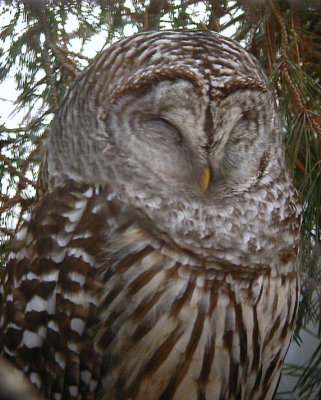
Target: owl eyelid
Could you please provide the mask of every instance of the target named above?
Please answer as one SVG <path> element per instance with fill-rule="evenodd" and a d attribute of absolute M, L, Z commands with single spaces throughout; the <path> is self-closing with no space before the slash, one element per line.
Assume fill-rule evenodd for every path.
<path fill-rule="evenodd" d="M 166 119 L 167 118 L 162 117 L 156 117 L 155 119 L 157 118 L 157 120 L 164 124 L 167 128 L 171 130 L 175 130 L 176 135 L 179 140 L 183 142 L 184 138 L 183 139 L 183 135 L 180 130 L 180 129 L 171 122 Z"/>
<path fill-rule="evenodd" d="M 167 119 L 163 117 L 159 117 L 159 120 L 165 124 L 171 126 L 169 127 L 173 127 L 178 130 L 176 126 L 171 122 L 167 120 Z"/>

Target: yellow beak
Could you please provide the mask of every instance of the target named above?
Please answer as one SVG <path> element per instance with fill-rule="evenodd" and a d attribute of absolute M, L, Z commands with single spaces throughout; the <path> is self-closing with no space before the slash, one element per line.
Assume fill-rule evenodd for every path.
<path fill-rule="evenodd" d="M 200 186 L 202 191 L 205 192 L 208 188 L 210 183 L 211 175 L 210 167 L 206 166 L 208 167 L 205 167 L 201 175 L 200 182 Z"/>

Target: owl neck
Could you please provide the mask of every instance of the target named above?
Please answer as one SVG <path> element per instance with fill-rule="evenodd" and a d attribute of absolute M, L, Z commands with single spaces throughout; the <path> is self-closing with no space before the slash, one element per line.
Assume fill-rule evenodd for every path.
<path fill-rule="evenodd" d="M 140 224 L 150 230 L 157 237 L 168 243 L 173 248 L 184 249 L 189 257 L 205 259 L 208 264 L 221 266 L 227 263 L 234 268 L 246 268 L 275 269 L 277 273 L 281 264 L 285 273 L 287 268 L 292 271 L 295 264 L 290 256 L 296 257 L 297 251 L 292 250 L 299 248 L 300 214 L 301 210 L 297 206 L 296 193 L 289 180 L 281 183 L 270 180 L 268 191 L 265 185 L 233 196 L 205 202 L 201 202 L 197 199 L 192 200 L 177 198 L 167 202 L 156 196 L 146 196 L 146 191 L 136 192 L 128 191 L 119 196 L 119 200 L 125 206 L 135 210 L 131 211 L 139 216 Z M 283 258 L 286 262 L 278 263 Z M 280 258 L 275 257 L 276 252 Z"/>

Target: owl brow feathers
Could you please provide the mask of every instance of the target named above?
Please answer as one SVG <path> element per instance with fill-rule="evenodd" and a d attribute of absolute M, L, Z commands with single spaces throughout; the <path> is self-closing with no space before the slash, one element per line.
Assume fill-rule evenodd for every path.
<path fill-rule="evenodd" d="M 196 90 L 196 94 L 202 95 L 206 94 L 207 85 L 199 73 L 185 66 L 169 66 L 151 67 L 145 70 L 140 70 L 135 73 L 126 81 L 121 83 L 121 85 L 116 88 L 115 92 L 111 94 L 109 104 L 111 107 L 120 97 L 133 90 L 137 91 L 142 90 L 147 86 L 151 86 L 163 80 L 176 80 L 181 79 L 186 80 L 192 83 Z"/>
<path fill-rule="evenodd" d="M 173 80 L 184 79 L 192 83 L 196 90 L 196 94 L 201 95 L 208 94 L 212 100 L 219 99 L 224 99 L 236 90 L 243 89 L 255 89 L 263 92 L 268 93 L 267 87 L 257 80 L 255 80 L 248 78 L 234 78 L 225 82 L 221 92 L 215 92 L 215 96 L 212 96 L 209 86 L 199 73 L 183 65 L 181 66 L 169 66 L 156 67 L 151 67 L 146 70 L 140 70 L 134 74 L 126 81 L 121 83 L 111 95 L 109 101 L 109 106 L 105 113 L 107 113 L 110 107 L 117 102 L 120 97 L 133 90 L 139 91 L 144 89 L 144 87 L 151 86 L 165 79 L 168 80 Z"/>
<path fill-rule="evenodd" d="M 220 99 L 224 99 L 230 95 L 232 93 L 237 90 L 248 89 L 257 90 L 268 94 L 268 88 L 260 82 L 256 80 L 254 80 L 250 78 L 240 78 L 236 77 L 232 79 L 225 82 L 221 92 L 217 93 L 216 92 L 215 98 Z"/>

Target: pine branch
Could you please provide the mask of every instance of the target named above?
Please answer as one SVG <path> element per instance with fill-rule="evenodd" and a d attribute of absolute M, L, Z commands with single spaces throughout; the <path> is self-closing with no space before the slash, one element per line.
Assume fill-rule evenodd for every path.
<path fill-rule="evenodd" d="M 6 202 L 4 202 L 0 208 L 0 215 L 9 209 L 12 209 L 13 207 L 14 206 L 19 204 L 19 205 L 23 206 L 24 209 L 28 208 L 32 203 L 32 199 L 27 199 L 22 197 L 20 192 L 19 190 L 13 198 L 9 198 Z"/>
<path fill-rule="evenodd" d="M 24 188 L 28 185 L 30 185 L 36 188 L 36 184 L 30 180 L 24 175 L 22 171 L 20 171 L 16 168 L 13 165 L 6 157 L 0 154 L 0 160 L 7 166 L 8 170 L 14 174 L 14 175 L 19 177 L 20 181 L 22 184 L 22 188 Z"/>
<path fill-rule="evenodd" d="M 57 91 L 55 84 L 55 78 L 52 71 L 50 63 L 50 57 L 49 55 L 47 46 L 45 45 L 43 49 L 42 48 L 43 60 L 45 69 L 50 89 L 51 97 L 51 104 L 55 112 L 57 112 L 59 107 L 59 103 Z"/>

